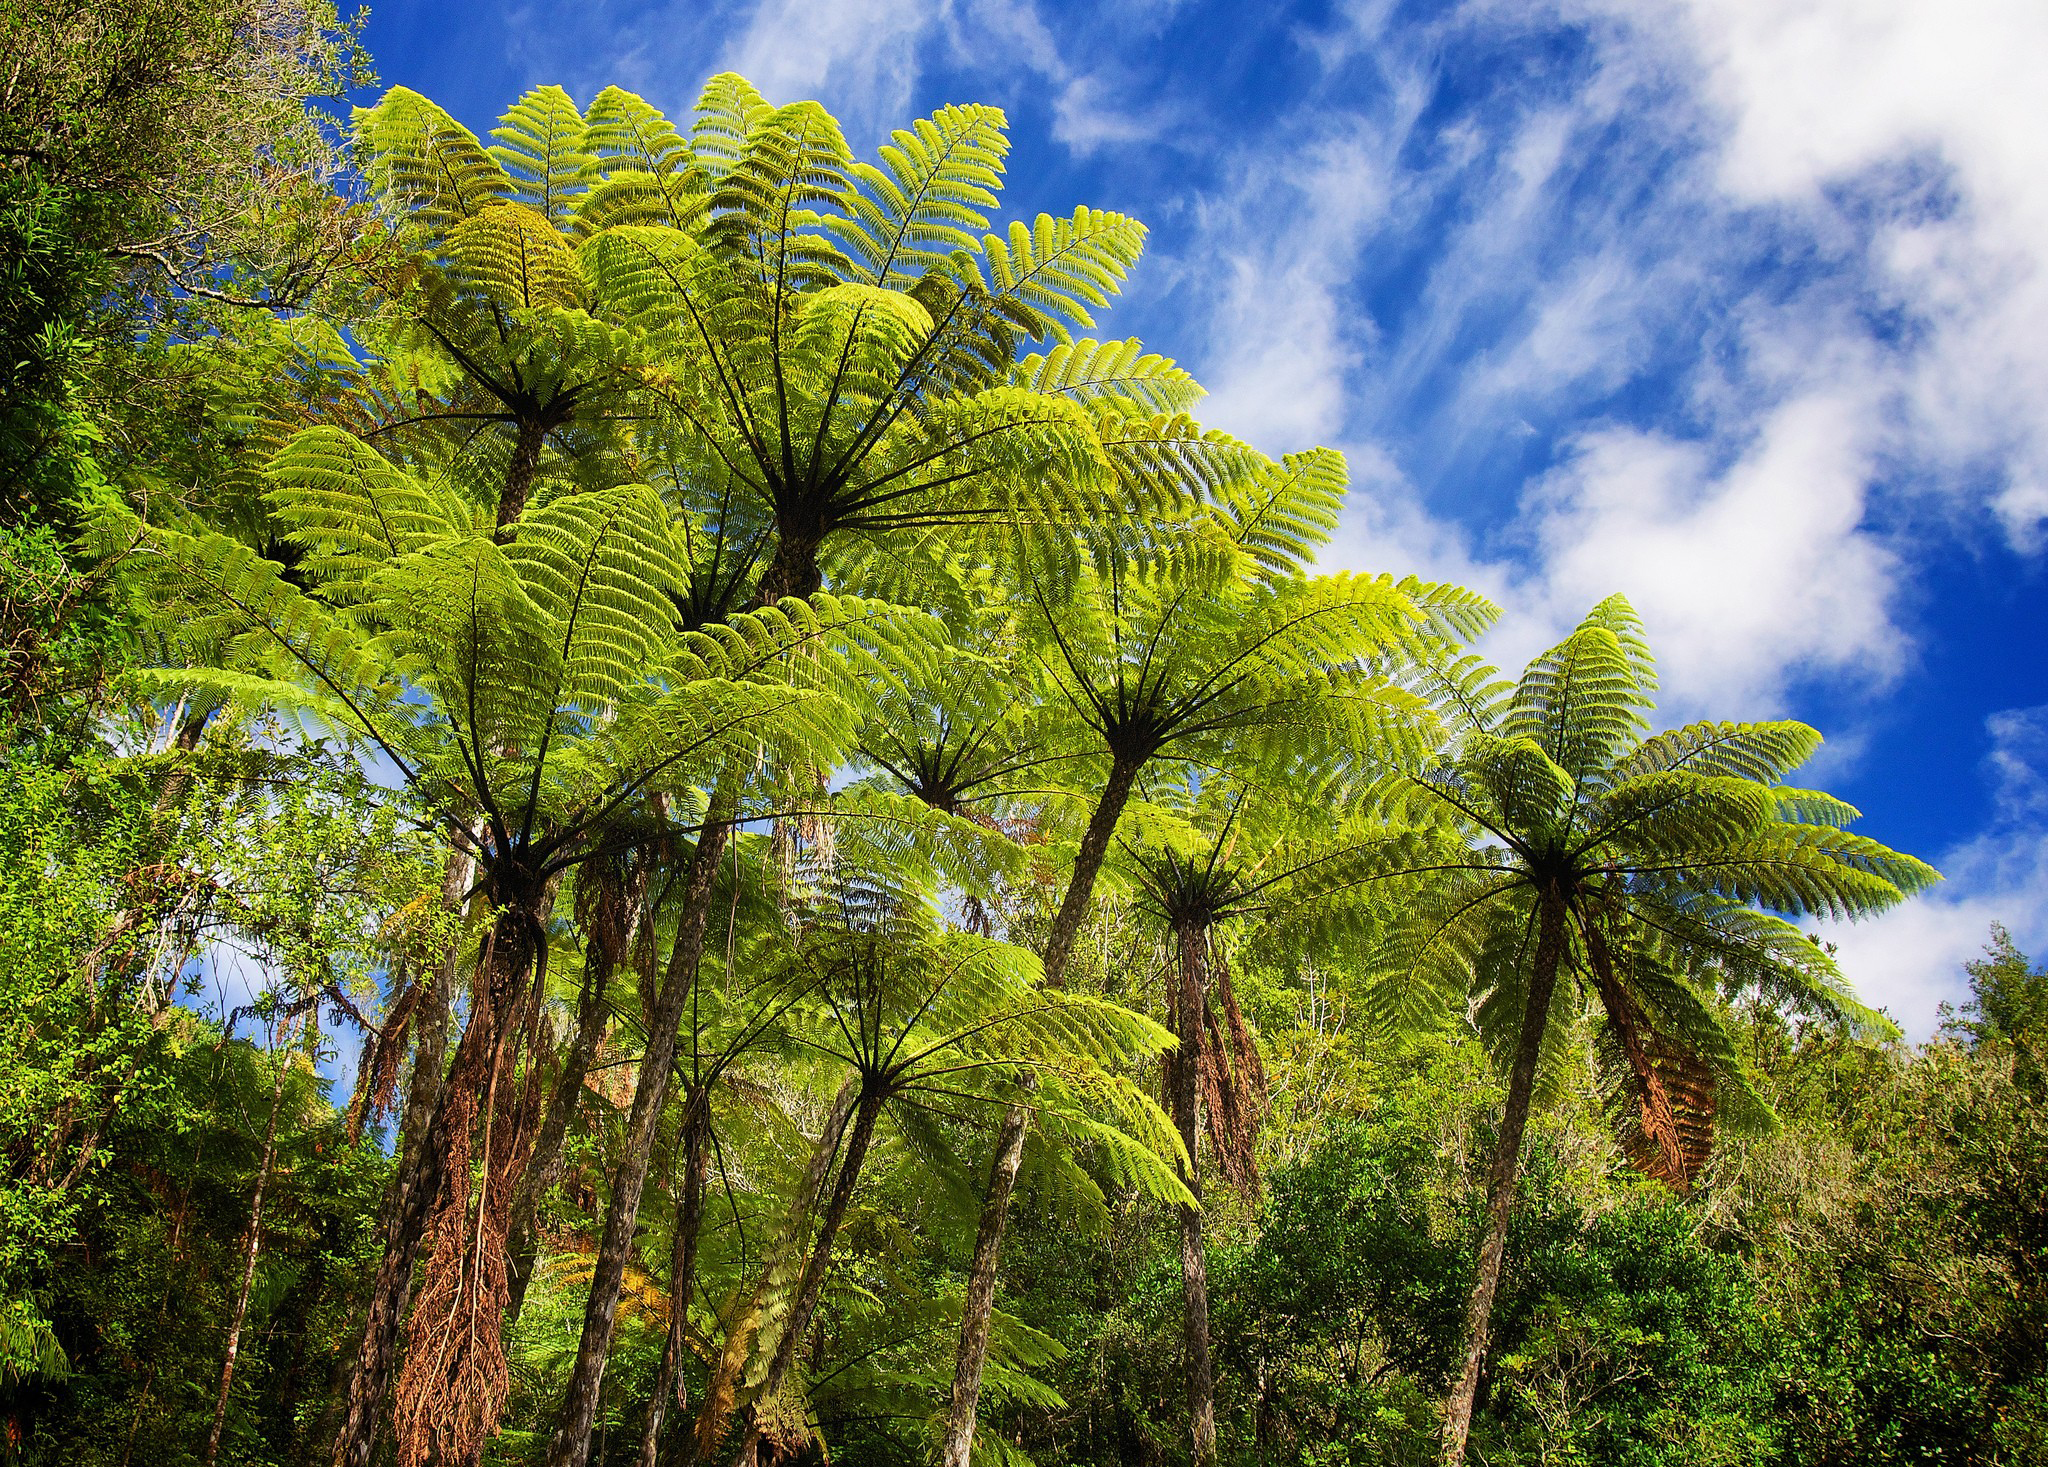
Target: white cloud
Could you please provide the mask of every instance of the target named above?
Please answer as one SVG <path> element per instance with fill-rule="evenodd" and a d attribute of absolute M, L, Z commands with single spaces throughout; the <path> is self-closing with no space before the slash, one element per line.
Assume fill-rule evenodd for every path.
<path fill-rule="evenodd" d="M 1627 595 L 1642 615 L 1664 672 L 1664 714 L 1740 716 L 1770 711 L 1793 674 L 1849 674 L 1881 680 L 1898 670 L 1905 649 L 1888 607 L 1896 572 L 1892 554 L 1861 528 L 1869 469 L 1859 430 L 1868 408 L 1848 391 L 1804 396 L 1777 408 L 1739 458 L 1717 473 L 1704 446 L 1631 429 L 1611 428 L 1585 434 L 1569 462 L 1540 483 L 1527 504 L 1539 550 L 1542 601 L 1572 617 L 1615 590 Z"/>
<path fill-rule="evenodd" d="M 1072 76 L 1061 88 L 1054 105 L 1053 137 L 1078 156 L 1088 156 L 1107 146 L 1149 141 L 1159 137 L 1170 126 L 1170 111 L 1161 107 L 1136 110 L 1119 107 L 1107 99 L 1124 89 L 1098 75 Z"/>
<path fill-rule="evenodd" d="M 808 0 L 762 0 L 727 52 L 721 67 L 745 75 L 769 99 L 778 103 L 813 97 L 825 99 L 852 129 L 898 124 L 908 114 L 910 98 L 919 75 L 919 50 L 930 35 L 950 19 L 951 5 L 940 0 L 834 0 L 827 5 Z"/>
<path fill-rule="evenodd" d="M 1981 953 L 1994 921 L 2007 925 L 2021 949 L 2039 957 L 2048 946 L 2048 742 L 2048 705 L 1996 713 L 1986 723 L 1994 744 L 1985 766 L 1994 791 L 1995 817 L 1984 832 L 1935 859 L 1947 879 L 1932 891 L 1879 918 L 1859 924 L 1818 924 L 1818 929 L 1839 947 L 1838 961 L 1865 1001 L 1887 1009 L 1913 1039 L 1925 1038 L 1935 1028 L 1941 1003 L 1959 1004 L 1969 996 L 1963 964 Z"/>
<path fill-rule="evenodd" d="M 1726 121 L 1715 178 L 1730 200 L 1876 218 L 1868 260 L 1872 286 L 1909 323 L 1894 363 L 1914 463 L 1964 490 L 1963 511 L 1989 508 L 2016 545 L 2032 547 L 2048 509 L 2048 424 L 2038 407 L 2048 396 L 2048 170 L 2042 167 L 2041 142 L 2048 130 L 2048 6 L 2021 0 L 1672 0 L 1682 34 L 1701 67 L 1701 87 Z M 1654 19 L 1636 31 L 1643 38 L 1674 33 Z M 1987 477 L 1994 483 L 1987 499 L 1969 492 Z"/>

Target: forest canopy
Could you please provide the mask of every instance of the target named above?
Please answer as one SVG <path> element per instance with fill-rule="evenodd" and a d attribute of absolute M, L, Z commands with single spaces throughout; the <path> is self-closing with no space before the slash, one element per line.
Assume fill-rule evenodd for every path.
<path fill-rule="evenodd" d="M 406 87 L 377 91 L 359 31 L 322 0 L 161 0 L 89 11 L 21 0 L 0 24 L 0 750 L 0 1453 L 22 1463 L 639 1463 L 2012 1463 L 2048 1455 L 2048 975 L 1994 928 L 1964 1009 L 1910 1044 L 1802 922 L 1884 912 L 1940 879 L 1798 776 L 1822 742 L 1804 723 L 1664 720 L 1652 638 L 1620 595 L 1519 669 L 1472 651 L 1501 609 L 1458 585 L 1317 565 L 1348 501 L 1344 456 L 1305 442 L 1275 458 L 1201 422 L 1202 387 L 1155 344 L 1106 334 L 1147 232 L 1105 198 L 1026 218 L 1003 211 L 1009 123 L 994 106 L 947 106 L 858 155 L 829 111 L 718 74 L 683 118 L 623 90 L 533 89 L 482 133 Z"/>

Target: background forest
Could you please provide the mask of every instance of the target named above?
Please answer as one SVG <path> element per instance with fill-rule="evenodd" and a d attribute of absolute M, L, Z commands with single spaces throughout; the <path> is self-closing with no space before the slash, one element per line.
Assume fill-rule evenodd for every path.
<path fill-rule="evenodd" d="M 951 106 L 857 159 L 827 112 L 715 76 L 693 117 L 667 118 L 631 93 L 530 92 L 483 138 L 404 88 L 378 94 L 354 25 L 317 0 L 6 3 L 0 93 L 0 1457 L 27 1463 L 1281 1462 L 2028 1463 L 2048 1454 L 2048 976 L 1994 929 L 1965 1010 L 1912 1046 L 1792 921 L 1883 911 L 1937 878 L 1792 777 L 1820 742 L 1803 724 L 1660 722 L 1652 647 L 1618 596 L 1524 669 L 1495 670 L 1467 651 L 1496 609 L 1454 585 L 1315 571 L 1347 489 L 1343 457 L 1308 444 L 1277 460 L 1201 425 L 1194 379 L 1143 344 L 1094 335 L 1146 239 L 1107 199 L 1020 221 L 1002 212 L 1003 114 Z"/>

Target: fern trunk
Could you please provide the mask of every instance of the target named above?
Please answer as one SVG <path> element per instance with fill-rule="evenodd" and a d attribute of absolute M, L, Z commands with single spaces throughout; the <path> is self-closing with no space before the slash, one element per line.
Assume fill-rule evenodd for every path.
<path fill-rule="evenodd" d="M 805 1230 L 805 1224 L 830 1168 L 859 1094 L 859 1078 L 850 1076 L 842 1085 L 827 1114 L 799 1182 L 777 1249 L 766 1259 L 747 1303 L 734 1311 L 725 1346 L 711 1372 L 693 1431 L 694 1459 L 699 1462 L 711 1458 L 727 1435 L 728 1423 L 766 1299 Z"/>
<path fill-rule="evenodd" d="M 1092 892 L 1115 830 L 1145 760 L 1120 756 L 1114 759 L 1107 780 L 1086 828 L 1067 890 L 1050 928 L 1043 954 L 1046 986 L 1056 989 L 1063 987 L 1065 970 L 1092 898 Z"/>
<path fill-rule="evenodd" d="M 643 1431 L 639 1467 L 656 1467 L 659 1439 L 671 1396 L 680 1380 L 689 1305 L 693 1292 L 695 1266 L 710 1152 L 709 1098 L 700 1092 L 689 1097 L 682 1128 L 681 1147 L 682 1187 L 672 1237 L 670 1281 L 670 1321 Z"/>
<path fill-rule="evenodd" d="M 801 1446 L 786 1439 L 787 1423 L 775 1423 L 786 1429 L 771 1439 L 764 1429 L 763 1406 L 773 1407 L 795 1364 L 820 1297 L 832 1250 L 860 1176 L 885 1096 L 878 1089 L 863 1092 L 854 1110 L 845 1151 L 773 1357 L 763 1380 L 736 1463 L 762 1467 L 796 1458 Z"/>
<path fill-rule="evenodd" d="M 784 597 L 809 597 L 822 589 L 823 579 L 818 559 L 823 537 L 792 533 L 785 530 L 778 538 L 774 552 L 758 586 L 757 599 L 761 605 L 773 607 Z"/>
<path fill-rule="evenodd" d="M 1013 1105 L 1006 1111 L 998 1135 L 990 1177 L 968 1276 L 949 1413 L 940 1456 L 941 1467 L 967 1467 L 975 1432 L 981 1381 L 989 1339 L 1000 1246 L 1008 1205 L 1020 1166 L 1028 1116 L 1025 1106 Z"/>
<path fill-rule="evenodd" d="M 476 1002 L 421 1138 L 416 1167 L 400 1173 L 386 1223 L 384 1253 L 372 1282 L 362 1338 L 347 1389 L 345 1414 L 332 1452 L 334 1467 L 369 1467 L 379 1420 L 397 1361 L 399 1333 L 426 1227 L 441 1193 L 456 1126 L 468 1122 L 471 1110 L 453 1102 L 464 1093 L 482 1095 L 488 1078 L 500 1067 L 508 1025 L 517 1023 L 534 957 L 531 934 L 541 930 L 536 904 L 506 904 L 491 927 L 473 990 Z"/>
<path fill-rule="evenodd" d="M 684 1004 L 695 981 L 704 946 L 711 894 L 729 828 L 715 804 L 699 837 L 684 886 L 677 932 L 655 1010 L 649 1017 L 648 1048 L 643 1056 L 589 1293 L 577 1357 L 565 1396 L 562 1418 L 548 1448 L 547 1467 L 580 1467 L 586 1461 L 627 1264 L 662 1108 L 666 1100 Z"/>
<path fill-rule="evenodd" d="M 985 1266 L 987 1274 L 987 1300 L 992 1301 L 1003 1230 L 1017 1175 L 1018 1165 L 1002 1166 L 1003 1149 L 998 1147 L 998 1164 L 991 1169 L 970 1276 L 969 1308 L 963 1313 L 943 1459 L 948 1465 L 970 1452 L 988 1338 L 987 1301 L 978 1325 L 972 1308 L 977 1280 Z M 1043 957 L 1046 987 L 1063 989 L 1065 970 L 1092 897 L 1092 890 L 1144 760 L 1120 757 L 1115 758 L 1086 830 L 1067 889 L 1048 935 Z M 1011 1107 L 1002 1123 L 1005 1137 L 1014 1125 L 1020 1160 L 1025 1113 L 1022 1107 Z"/>
<path fill-rule="evenodd" d="M 1181 1178 L 1199 1205 L 1202 1191 L 1197 1149 L 1200 1127 L 1200 1070 L 1208 945 L 1207 924 L 1185 917 L 1174 924 L 1178 954 L 1178 985 L 1171 1008 L 1180 1045 L 1171 1055 L 1167 1067 L 1172 1115 L 1187 1154 Z M 1191 1445 L 1197 1467 L 1208 1467 L 1217 1460 L 1214 1408 L 1214 1383 L 1206 1286 L 1206 1255 L 1201 1207 L 1181 1205 L 1179 1211 L 1184 1304 L 1184 1359 Z"/>
<path fill-rule="evenodd" d="M 1489 1175 L 1485 1227 L 1468 1314 L 1466 1352 L 1460 1374 L 1447 1402 L 1441 1460 L 1445 1467 L 1462 1467 L 1481 1373 L 1489 1340 L 1490 1316 L 1503 1265 L 1511 1207 L 1519 1175 L 1520 1153 L 1531 1103 L 1535 1075 L 1565 942 L 1565 910 L 1562 895 L 1547 889 L 1538 896 L 1538 938 L 1528 998 L 1515 1053 L 1501 1127 Z"/>
<path fill-rule="evenodd" d="M 544 419 L 523 416 L 519 421 L 514 447 L 497 509 L 495 538 L 501 543 L 511 540 L 513 525 L 522 515 L 531 493 L 549 425 Z"/>
<path fill-rule="evenodd" d="M 608 942 L 592 941 L 586 948 L 585 974 L 572 1036 L 514 1205 L 508 1245 L 510 1294 L 506 1314 L 507 1329 L 519 1318 L 537 1255 L 536 1216 L 540 1199 L 552 1183 L 563 1153 L 567 1130 L 579 1106 L 590 1066 L 605 1030 L 606 992 L 614 964 L 614 948 Z"/>

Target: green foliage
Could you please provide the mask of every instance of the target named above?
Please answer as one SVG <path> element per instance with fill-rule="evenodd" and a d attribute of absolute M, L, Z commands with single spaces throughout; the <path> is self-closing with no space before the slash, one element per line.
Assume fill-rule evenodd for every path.
<path fill-rule="evenodd" d="M 1411 850 L 1389 852 L 1388 896 L 1404 914 L 1376 950 L 1375 1008 L 1395 1027 L 1427 1024 L 1470 1003 L 1481 1032 L 1504 1062 L 1534 1025 L 1553 1073 L 1579 1008 L 1598 1000 L 1596 1051 L 1626 1145 L 1648 1172 L 1683 1190 L 1705 1163 L 1717 1120 L 1738 1127 L 1769 1124 L 1727 1029 L 1719 996 L 1756 992 L 1775 1004 L 1881 1036 L 1892 1026 L 1856 1002 L 1828 954 L 1787 918 L 1868 916 L 1939 879 L 1930 867 L 1843 828 L 1858 812 L 1820 793 L 1786 787 L 1781 780 L 1819 745 L 1818 734 L 1800 724 L 1701 724 L 1647 737 L 1655 669 L 1633 610 L 1618 596 L 1600 604 L 1570 637 L 1532 662 L 1512 689 L 1473 660 L 1452 668 L 1443 689 L 1459 720 L 1456 740 L 1433 769 L 1392 780 L 1388 799 L 1418 830 Z M 1541 932 L 1554 932 L 1560 973 L 1547 1015 L 1527 1012 Z"/>
<path fill-rule="evenodd" d="M 1489 1463 L 2029 1462 L 2048 1436 L 2043 977 L 2000 931 L 1950 1032 L 1906 1050 L 1789 918 L 1878 911 L 1933 874 L 1850 830 L 1856 811 L 1788 781 L 1820 736 L 1790 722 L 1649 729 L 1655 671 L 1632 611 L 1612 599 L 1511 684 L 1462 649 L 1496 610 L 1459 587 L 1314 569 L 1344 505 L 1347 469 L 1327 448 L 1269 457 L 1198 422 L 1195 380 L 1137 341 L 1094 336 L 1145 242 L 1137 222 L 1103 210 L 1003 219 L 1007 120 L 992 106 L 946 106 L 857 159 L 828 111 L 716 76 L 684 122 L 627 93 L 535 88 L 483 136 L 401 87 L 353 119 L 365 209 L 327 190 L 335 140 L 303 107 L 355 64 L 330 11 L 152 0 L 137 19 L 31 12 L 0 176 L 6 452 L 36 457 L 0 532 L 7 714 L 0 819 L 0 1451 L 36 1463 L 199 1459 L 246 1264 L 255 1261 L 221 1461 L 318 1461 L 329 1449 L 392 1201 L 458 1032 L 504 1042 L 477 1134 L 524 1144 L 553 1105 L 560 1149 L 462 1185 L 533 1210 L 534 1281 L 507 1339 L 509 1413 L 485 1460 L 539 1463 L 561 1412 L 610 1209 L 641 1182 L 622 1160 L 667 987 L 680 1013 L 600 1397 L 597 1460 L 637 1460 L 673 1323 L 682 1353 L 658 1454 L 757 1417 L 780 1449 L 890 1464 L 929 1455 L 944 1424 L 996 1121 L 1030 1116 L 992 1322 L 976 1461 L 1185 1461 L 1181 1248 L 1194 1178 L 1221 1169 L 1203 1207 L 1223 1456 L 1244 1463 L 1432 1462 L 1503 1113 L 1497 1063 L 1521 1033 L 1539 908 L 1562 900 L 1561 965 L 1474 1441 Z M 1216 988 L 1183 1041 L 1217 1113 L 1189 1156 L 1158 1101 L 1176 1044 L 1148 1014 L 1192 936 Z M 536 944 L 534 997 L 478 1028 L 500 934 Z M 224 35 L 274 62 L 254 92 L 215 86 Z M 82 389 L 142 383 L 118 435 Z M 276 163 L 262 209 L 245 192 L 250 142 Z"/>

